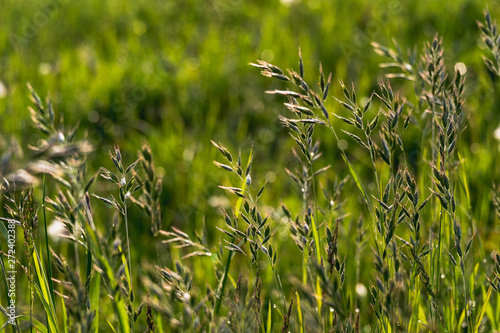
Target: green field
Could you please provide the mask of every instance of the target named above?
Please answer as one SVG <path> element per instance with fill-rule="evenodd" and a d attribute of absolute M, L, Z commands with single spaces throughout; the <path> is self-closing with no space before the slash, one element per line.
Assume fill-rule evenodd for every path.
<path fill-rule="evenodd" d="M 500 7 L 496 2 L 457 0 L 332 1 L 320 0 L 244 1 L 240 0 L 191 1 L 5 1 L 0 6 L 0 181 L 0 224 L 3 265 L 0 275 L 0 323 L 9 332 L 145 332 L 284 332 L 491 332 L 500 331 L 500 193 L 496 188 L 500 181 L 500 40 L 494 20 L 500 20 Z M 16 296 L 9 295 L 9 260 L 16 259 Z M 9 324 L 8 305 L 15 300 L 16 324 Z M 15 242 L 8 242 L 11 229 L 16 231 Z M 63 223 L 66 237 L 60 237 Z"/>

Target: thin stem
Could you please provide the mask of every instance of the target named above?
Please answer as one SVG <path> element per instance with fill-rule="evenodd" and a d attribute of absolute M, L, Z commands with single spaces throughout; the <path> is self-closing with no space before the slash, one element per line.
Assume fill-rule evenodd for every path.
<path fill-rule="evenodd" d="M 222 299 L 222 295 L 223 295 L 226 283 L 227 277 L 231 263 L 233 255 L 233 251 L 229 251 L 229 254 L 226 263 L 225 268 L 219 289 L 219 291 L 217 297 L 215 308 L 215 315 L 218 315 L 219 313 L 220 308 Z M 234 243 L 235 239 L 233 238 L 232 242 L 230 243 Z"/>
<path fill-rule="evenodd" d="M 308 251 L 307 244 L 305 244 L 305 245 L 303 248 L 303 258 L 302 265 L 303 263 L 302 271 L 303 275 L 302 278 L 302 282 L 305 286 L 307 283 L 307 278 L 308 260 Z"/>
<path fill-rule="evenodd" d="M 223 295 L 227 279 L 227 275 L 229 274 L 229 270 L 234 252 L 230 251 L 226 263 L 225 268 L 221 282 L 218 292 L 216 296 L 217 298 L 215 307 L 214 311 L 217 316 L 219 313 L 222 300 L 222 295 Z M 238 218 L 241 207 L 243 203 L 243 199 L 239 197 L 236 208 L 235 217 Z M 242 185 L 243 193 L 247 191 L 246 179 L 240 176 L 240 180 L 242 181 Z M 248 160 L 247 169 L 252 161 L 253 147 Z M 230 243 L 234 243 L 235 239 L 234 237 Z M 252 201 L 251 195 L 248 193 Z M 215 317 L 213 315 L 212 319 Z"/>
<path fill-rule="evenodd" d="M 132 287 L 132 280 L 133 282 L 132 273 L 131 258 L 130 254 L 131 250 L 129 241 L 128 222 L 127 205 L 125 200 L 124 205 L 124 218 L 126 234 L 128 254 L 128 260 L 130 279 L 130 289 L 134 289 Z"/>
<path fill-rule="evenodd" d="M 319 219 L 318 210 L 316 191 L 314 177 L 314 172 L 311 161 L 309 164 L 311 175 L 311 180 L 313 187 L 313 191 L 315 207 L 315 215 L 317 219 Z M 317 255 L 318 265 L 320 262 L 320 246 L 319 242 L 320 238 L 319 229 L 319 222 L 318 220 L 318 224 L 314 223 L 313 224 L 313 228 L 316 228 L 317 239 L 315 239 L 315 246 L 317 251 Z M 318 313 L 321 317 L 322 299 L 322 293 L 320 284 L 318 282 L 319 277 L 316 277 L 316 282 L 318 302 Z M 285 309 L 286 307 L 286 300 L 285 302 Z M 314 232 L 313 230 L 313 234 L 314 236 Z"/>
<path fill-rule="evenodd" d="M 432 131 L 432 142 L 431 147 L 432 155 L 432 159 L 436 164 L 437 166 L 436 146 L 435 135 L 435 126 L 436 128 L 435 120 L 435 116 L 436 112 L 435 108 L 435 104 L 433 101 L 432 106 L 432 127 L 431 125 Z"/>
<path fill-rule="evenodd" d="M 314 172 L 312 164 L 312 162 L 309 162 L 309 164 L 311 175 L 311 180 L 313 189 L 314 201 L 315 211 L 315 215 L 317 219 L 319 218 L 318 211 L 317 196 L 315 183 L 314 176 Z M 317 247 L 321 246 L 319 245 L 321 244 L 316 244 Z M 319 233 L 319 227 L 318 229 L 318 235 Z M 318 220 L 318 224 L 319 226 L 319 222 Z"/>
<path fill-rule="evenodd" d="M 273 274 L 274 276 L 275 282 L 278 288 L 280 296 L 281 296 L 283 304 L 285 310 L 286 312 L 286 307 L 287 305 L 285 296 L 282 284 L 279 276 L 277 271 L 272 263 L 272 259 L 270 258 L 271 263 L 272 267 Z"/>
<path fill-rule="evenodd" d="M 440 262 L 441 254 L 442 234 L 442 229 L 443 209 L 441 206 L 441 210 L 439 224 L 438 244 L 437 264 L 436 275 L 437 285 L 437 289 L 439 292 L 440 286 Z"/>
<path fill-rule="evenodd" d="M 303 265 L 302 270 L 303 275 L 302 278 L 302 282 L 305 286 L 307 284 L 308 266 L 308 260 L 309 254 L 308 245 L 308 241 L 304 244 L 302 253 L 303 257 L 302 264 Z M 308 187 L 308 177 L 305 177 L 305 181 L 301 190 L 302 192 L 302 201 L 303 211 L 306 212 L 307 210 L 307 194 L 306 190 Z"/>

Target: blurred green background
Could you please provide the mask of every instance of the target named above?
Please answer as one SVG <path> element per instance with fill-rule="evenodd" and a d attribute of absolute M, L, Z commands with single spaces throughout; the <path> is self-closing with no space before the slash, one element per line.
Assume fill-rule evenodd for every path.
<path fill-rule="evenodd" d="M 187 223 L 200 218 L 197 212 L 207 212 L 208 199 L 220 192 L 214 188 L 220 172 L 209 164 L 217 154 L 209 139 L 223 142 L 234 152 L 240 146 L 245 152 L 253 143 L 257 154 L 256 173 L 263 179 L 267 170 L 276 174 L 278 189 L 288 184 L 282 168 L 273 166 L 276 160 L 286 160 L 290 155 L 291 141 L 275 117 L 282 112 L 281 99 L 264 95 L 265 90 L 284 87 L 262 77 L 248 63 L 262 58 L 284 68 L 297 67 L 299 46 L 303 53 L 307 79 L 316 81 L 320 60 L 325 71 L 333 73 L 333 95 L 339 96 L 338 77 L 347 83 L 352 81 L 364 96 L 376 88 L 376 79 L 385 72 L 377 67 L 384 60 L 373 52 L 370 42 L 375 41 L 388 46 L 395 37 L 403 48 L 417 47 L 422 52 L 424 42 L 429 41 L 437 31 L 444 39 L 446 63 L 451 69 L 458 60 L 467 64 L 469 79 L 467 86 L 471 115 L 471 135 L 478 135 L 472 141 L 479 142 L 483 134 L 489 142 L 498 117 L 489 105 L 481 105 L 490 80 L 481 58 L 480 35 L 475 21 L 482 18 L 487 1 L 322 1 L 318 0 L 246 1 L 237 0 L 215 1 L 92 1 L 80 2 L 65 0 L 33 1 L 7 1 L 3 2 L 0 14 L 0 80 L 2 84 L 0 103 L 1 131 L 4 137 L 15 136 L 22 139 L 20 143 L 25 146 L 34 140 L 27 109 L 30 104 L 26 83 L 30 82 L 41 97 L 50 94 L 57 111 L 63 114 L 67 125 L 79 122 L 96 148 L 93 161 L 101 161 L 114 142 L 132 154 L 145 137 L 153 147 L 157 162 L 165 170 L 165 222 Z M 343 169 L 335 154 L 328 153 L 329 162 Z M 500 9 L 495 2 L 488 5 L 493 17 Z M 327 149 L 335 149 L 331 138 L 326 138 L 324 144 Z M 337 105 L 331 99 L 331 111 L 336 112 Z M 411 85 L 405 84 L 407 90 L 411 95 Z M 130 161 L 136 156 L 126 156 Z"/>
<path fill-rule="evenodd" d="M 488 5 L 493 17 L 500 17 L 499 3 L 480 0 L 439 1 L 435 0 L 346 1 L 294 0 L 145 1 L 98 0 L 80 1 L 61 0 L 31 1 L 3 0 L 0 6 L 0 132 L 5 146 L 9 137 L 17 137 L 23 149 L 38 139 L 31 126 L 27 108 L 30 104 L 26 83 L 30 82 L 40 96 L 50 95 L 57 111 L 63 115 L 66 125 L 80 122 L 81 133 L 86 132 L 96 151 L 91 155 L 89 168 L 93 173 L 101 165 L 111 166 L 106 156 L 113 143 L 119 144 L 128 164 L 136 158 L 135 151 L 147 139 L 164 176 L 163 229 L 175 225 L 190 233 L 199 228 L 205 218 L 214 246 L 221 236 L 212 226 L 221 222 L 216 206 L 228 204 L 226 194 L 216 186 L 231 183 L 226 174 L 211 163 L 220 156 L 209 140 L 224 143 L 234 155 L 240 147 L 245 157 L 254 146 L 255 156 L 253 171 L 254 186 L 258 187 L 267 179 L 270 183 L 262 201 L 275 210 L 285 201 L 295 213 L 301 208 L 298 190 L 286 174 L 283 167 L 294 167 L 291 149 L 294 144 L 276 117 L 284 112 L 281 98 L 265 95 L 266 90 L 284 88 L 279 83 L 260 76 L 259 71 L 247 63 L 262 59 L 284 68 L 298 68 L 298 48 L 302 50 L 307 81 L 317 83 L 320 60 L 325 71 L 333 73 L 332 95 L 342 96 L 338 78 L 349 84 L 353 81 L 361 96 L 369 96 L 377 86 L 377 79 L 386 72 L 378 66 L 385 59 L 375 54 L 369 43 L 373 41 L 389 46 L 394 37 L 404 49 L 416 47 L 422 53 L 424 43 L 431 40 L 437 31 L 443 37 L 446 64 L 450 72 L 458 61 L 467 65 L 466 97 L 469 122 L 461 148 L 468 162 L 473 213 L 478 228 L 490 236 L 484 240 L 493 243 L 499 227 L 494 226 L 488 192 L 492 182 L 499 179 L 498 163 L 499 141 L 492 136 L 500 121 L 498 86 L 483 64 L 482 55 L 487 54 L 475 20 L 483 20 L 483 11 Z M 338 152 L 335 141 L 327 131 L 318 133 L 322 137 L 323 165 L 332 164 L 332 168 L 324 177 L 331 180 L 348 174 Z M 146 245 L 151 236 L 148 224 L 131 223 L 132 239 Z M 393 85 L 415 102 L 411 83 L 393 79 Z M 132 253 L 135 260 L 155 250 L 145 247 Z M 352 145 L 353 159 L 366 160 L 363 152 Z M 330 111 L 343 113 L 331 97 L 327 102 Z M 353 184 L 349 184 L 344 198 L 356 202 L 347 194 L 356 193 Z M 293 265 L 294 260 L 283 255 L 284 266 Z M 290 239 L 284 246 L 294 246 Z M 344 126 L 333 120 L 335 126 Z"/>

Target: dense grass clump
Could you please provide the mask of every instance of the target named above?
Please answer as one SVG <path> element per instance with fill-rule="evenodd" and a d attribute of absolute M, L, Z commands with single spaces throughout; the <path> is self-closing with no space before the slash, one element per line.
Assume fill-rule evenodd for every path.
<path fill-rule="evenodd" d="M 275 120 L 287 134 L 287 139 L 277 140 L 276 155 L 265 151 L 265 145 L 224 143 L 212 139 L 210 149 L 217 159 L 198 168 L 206 174 L 214 173 L 220 184 L 216 187 L 184 164 L 196 154 L 190 148 L 166 157 L 147 142 L 152 138 L 136 139 L 136 151 L 115 143 L 104 160 L 93 155 L 101 148 L 82 126 L 70 124 L 55 110 L 51 97 L 43 101 L 29 84 L 32 137 L 1 146 L 0 191 L 2 195 L 0 300 L 3 328 L 15 332 L 346 332 L 495 332 L 500 330 L 500 258 L 497 245 L 500 198 L 496 168 L 499 143 L 491 139 L 497 118 L 485 105 L 496 108 L 500 70 L 500 40 L 496 23 L 487 9 L 475 32 L 482 48 L 482 72 L 467 69 L 467 64 L 459 61 L 450 69 L 452 54 L 445 46 L 447 40 L 436 33 L 421 49 L 405 50 L 395 39 L 391 48 L 372 40 L 373 56 L 382 62 L 383 79 L 369 71 L 369 92 L 346 82 L 349 78 L 326 73 L 321 62 L 312 80 L 312 66 L 299 49 L 298 68 L 284 70 L 269 59 L 252 61 L 248 67 L 259 69 L 271 88 L 252 97 L 252 102 L 281 103 Z M 192 203 L 198 210 L 185 215 L 178 213 L 183 207 L 174 196 L 203 192 L 190 200 L 208 199 L 206 203 Z M 176 171 L 160 164 L 166 159 L 170 165 L 183 163 L 190 182 L 173 182 Z M 265 173 L 259 155 L 271 154 L 265 166 L 276 168 Z M 482 82 L 482 97 L 473 96 L 477 82 Z M 135 22 L 134 31 L 145 31 L 140 22 Z M 89 113 L 90 120 L 100 116 Z"/>

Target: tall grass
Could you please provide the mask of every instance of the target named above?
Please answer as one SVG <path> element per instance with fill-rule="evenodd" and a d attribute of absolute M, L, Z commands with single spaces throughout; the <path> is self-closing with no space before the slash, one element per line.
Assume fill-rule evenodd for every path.
<path fill-rule="evenodd" d="M 382 67 L 396 70 L 377 80 L 376 88 L 364 97 L 355 86 L 325 74 L 320 63 L 317 82 L 312 83 L 300 50 L 297 70 L 285 70 L 262 59 L 253 64 L 267 78 L 277 80 L 268 94 L 285 103 L 277 119 L 289 133 L 293 146 L 289 154 L 293 162 L 276 160 L 276 166 L 289 176 L 295 201 L 286 202 L 286 195 L 270 189 L 272 181 L 255 171 L 260 159 L 258 149 L 233 151 L 224 144 L 211 141 L 219 156 L 209 168 L 224 170 L 217 192 L 230 198 L 219 205 L 220 224 L 205 223 L 191 233 L 189 222 L 163 229 L 161 198 L 163 182 L 170 170 L 162 175 L 149 143 L 144 143 L 135 155 L 116 145 L 95 175 L 87 176 L 87 160 L 94 149 L 78 126 L 69 127 L 54 109 L 50 98 L 44 103 L 31 87 L 31 121 L 38 139 L 24 159 L 9 148 L 2 159 L 2 191 L 9 217 L 1 217 L 0 228 L 6 242 L 10 240 L 4 223 L 14 223 L 23 233 L 25 255 L 16 250 L 16 266 L 27 276 L 18 278 L 16 321 L 8 327 L 15 331 L 68 332 L 174 332 L 231 332 L 248 331 L 347 332 L 500 331 L 500 255 L 496 252 L 488 254 L 482 219 L 477 219 L 469 188 L 485 186 L 472 183 L 467 127 L 470 113 L 476 111 L 466 101 L 469 78 L 459 65 L 450 73 L 442 38 L 437 35 L 425 45 L 422 53 L 403 52 L 397 41 L 393 49 L 373 42 L 375 52 L 389 60 Z M 483 56 L 486 68 L 493 77 L 499 77 L 500 44 L 495 22 L 487 10 L 478 32 L 490 53 Z M 47 216 L 63 225 L 61 245 L 48 240 Z M 500 195 L 497 185 L 491 185 L 491 205 L 500 219 Z M 41 204 L 45 233 L 44 247 L 38 235 L 38 200 Z M 146 238 L 131 232 L 131 225 L 141 223 L 150 226 Z M 143 240 L 153 243 L 157 256 L 145 256 Z M 7 295 L 1 302 L 11 303 L 5 266 L 2 258 L 3 278 Z M 318 134 L 335 143 L 338 149 L 324 149 Z M 273 197 L 283 198 L 279 207 L 269 207 Z M 407 80 L 410 89 L 396 81 L 399 77 Z M 2 314 L 8 318 L 7 306 L 1 305 Z"/>

